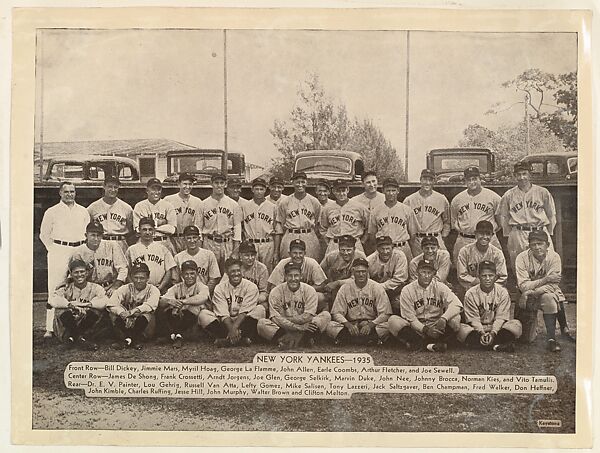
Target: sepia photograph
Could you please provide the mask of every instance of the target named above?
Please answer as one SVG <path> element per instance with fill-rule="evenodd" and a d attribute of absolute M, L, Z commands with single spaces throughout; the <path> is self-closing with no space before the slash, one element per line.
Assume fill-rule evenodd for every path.
<path fill-rule="evenodd" d="M 217 433 L 467 433 L 563 435 L 575 441 L 590 428 L 580 417 L 580 361 L 591 360 L 578 335 L 591 310 L 589 285 L 581 290 L 582 262 L 591 258 L 581 241 L 579 211 L 583 177 L 578 179 L 578 157 L 589 163 L 589 106 L 582 116 L 581 97 L 591 93 L 581 57 L 583 34 L 570 17 L 557 15 L 547 28 L 443 26 L 443 14 L 428 27 L 351 22 L 338 27 L 333 19 L 318 27 L 311 19 L 262 25 L 257 11 L 244 22 L 225 19 L 195 26 L 96 24 L 74 20 L 31 26 L 25 13 L 14 29 L 28 24 L 26 60 L 33 91 L 28 94 L 30 131 L 18 145 L 31 155 L 19 167 L 30 187 L 31 257 L 31 300 L 10 301 L 29 313 L 17 327 L 30 330 L 31 350 L 14 360 L 30 362 L 30 424 L 24 432 L 80 431 L 94 434 L 106 431 Z M 517 20 L 532 20 L 524 12 L 510 11 Z"/>

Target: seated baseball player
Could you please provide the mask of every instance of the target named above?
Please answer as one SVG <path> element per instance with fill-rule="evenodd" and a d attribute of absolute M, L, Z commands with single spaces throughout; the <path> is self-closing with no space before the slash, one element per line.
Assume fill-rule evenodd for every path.
<path fill-rule="evenodd" d="M 281 260 L 275 267 L 268 280 L 269 286 L 269 291 L 274 287 L 285 282 L 285 276 L 284 267 L 288 262 L 292 262 L 301 266 L 302 272 L 301 281 L 310 285 L 318 292 L 318 307 L 317 312 L 324 310 L 328 305 L 328 299 L 324 292 L 324 288 L 327 277 L 319 264 L 315 259 L 305 256 L 306 246 L 303 240 L 299 239 L 295 239 L 290 242 L 289 249 L 289 257 Z"/>
<path fill-rule="evenodd" d="M 70 262 L 77 260 L 85 262 L 88 267 L 88 280 L 101 286 L 105 289 L 107 298 L 111 296 L 113 292 L 125 283 L 128 271 L 127 262 L 121 246 L 120 242 L 103 240 L 104 229 L 102 225 L 96 222 L 92 222 L 87 225 L 85 234 L 86 238 L 85 243 L 75 248 L 70 258 Z"/>
<path fill-rule="evenodd" d="M 434 278 L 436 271 L 434 263 L 423 259 L 418 265 L 417 272 L 418 278 L 403 288 L 401 294 L 401 316 L 393 315 L 388 322 L 390 333 L 395 337 L 408 349 L 417 349 L 425 346 L 426 350 L 441 352 L 446 351 L 449 342 L 460 329 L 460 316 L 462 309 L 462 305 L 459 299 L 445 284 L 438 281 Z"/>
<path fill-rule="evenodd" d="M 183 333 L 192 327 L 197 324 L 199 312 L 209 306 L 209 288 L 198 279 L 198 267 L 195 261 L 189 260 L 181 264 L 181 275 L 183 281 L 172 286 L 159 300 L 159 307 L 157 311 L 157 323 L 165 326 L 172 342 L 174 348 L 181 348 L 183 341 Z"/>
<path fill-rule="evenodd" d="M 200 247 L 200 230 L 196 225 L 185 226 L 183 233 L 183 239 L 186 245 L 186 249 L 175 255 L 174 259 L 177 265 L 173 270 L 173 281 L 177 282 L 181 281 L 181 267 L 184 262 L 192 260 L 198 265 L 198 279 L 209 288 L 210 294 L 212 294 L 215 287 L 221 278 L 221 274 L 215 254 L 211 251 Z"/>
<path fill-rule="evenodd" d="M 333 339 L 335 345 L 351 343 L 372 343 L 383 344 L 388 335 L 388 325 L 387 321 L 392 312 L 389 300 L 383 286 L 369 278 L 367 259 L 359 258 L 354 260 L 352 271 L 354 277 L 342 286 L 338 292 L 331 313 L 332 321 L 327 325 L 326 334 Z"/>
<path fill-rule="evenodd" d="M 215 345 L 219 347 L 241 345 L 249 346 L 257 337 L 257 322 L 266 316 L 265 307 L 258 304 L 259 291 L 256 285 L 242 277 L 242 264 L 239 259 L 228 258 L 224 264 L 228 279 L 219 283 L 216 287 L 213 296 L 213 310 L 205 309 L 200 312 L 198 322 L 215 341 Z"/>
<path fill-rule="evenodd" d="M 149 283 L 157 287 L 162 295 L 164 294 L 169 286 L 171 286 L 172 270 L 177 266 L 170 251 L 165 247 L 161 241 L 155 241 L 154 233 L 155 231 L 155 224 L 153 219 L 149 217 L 145 217 L 139 220 L 139 230 L 140 238 L 139 242 L 130 246 L 126 252 L 126 257 L 130 267 L 139 264 L 146 264 L 150 271 L 149 278 Z"/>
<path fill-rule="evenodd" d="M 151 270 L 144 262 L 131 266 L 129 275 L 131 283 L 122 286 L 113 293 L 108 302 L 107 307 L 117 335 L 121 339 L 111 345 L 113 349 L 133 348 L 137 350 L 143 349 L 142 339 L 153 336 L 155 323 L 155 312 L 158 306 L 160 295 L 159 289 L 149 283 Z"/>
<path fill-rule="evenodd" d="M 447 280 L 451 265 L 451 258 L 450 253 L 446 250 L 440 249 L 438 239 L 434 237 L 425 237 L 421 239 L 422 253 L 411 260 L 409 266 L 409 281 L 411 282 L 417 280 L 418 276 L 417 268 L 419 263 L 423 260 L 433 261 L 436 270 L 437 268 L 434 278 L 443 283 L 447 286 L 452 289 L 451 285 Z"/>
<path fill-rule="evenodd" d="M 478 284 L 467 290 L 464 300 L 464 314 L 468 324 L 462 324 L 458 337 L 459 341 L 464 342 L 468 347 L 490 349 L 497 351 L 514 352 L 514 341 L 520 337 L 522 332 L 522 326 L 518 320 L 510 319 L 510 311 L 511 301 L 508 291 L 502 286 L 496 283 L 498 277 L 496 263 L 489 261 L 482 261 L 478 267 Z"/>
<path fill-rule="evenodd" d="M 475 242 L 468 244 L 461 248 L 458 255 L 457 268 L 458 280 L 465 291 L 479 284 L 479 278 L 478 265 L 483 261 L 490 261 L 495 264 L 497 272 L 496 284 L 506 285 L 507 277 L 507 270 L 505 257 L 500 249 L 491 244 L 491 239 L 494 234 L 494 227 L 489 221 L 483 220 L 476 223 L 475 236 Z"/>
<path fill-rule="evenodd" d="M 318 299 L 315 289 L 306 283 L 301 282 L 301 266 L 289 261 L 284 267 L 286 282 L 275 287 L 269 294 L 269 310 L 270 318 L 260 319 L 258 323 L 258 332 L 261 337 L 279 345 L 280 349 L 285 345 L 281 340 L 286 333 L 302 333 L 301 342 L 311 346 L 315 343 L 315 335 L 324 332 L 331 318 L 330 312 L 323 311 L 316 315 Z"/>
<path fill-rule="evenodd" d="M 339 247 L 337 251 L 331 252 L 325 256 L 320 265 L 327 277 L 327 281 L 323 289 L 324 293 L 327 298 L 328 307 L 326 308 L 328 311 L 336 296 L 339 289 L 346 281 L 352 277 L 352 266 L 355 259 L 359 258 L 366 259 L 366 257 L 362 251 L 356 249 L 355 245 L 356 239 L 350 235 L 342 235 L 338 242 Z"/>
<path fill-rule="evenodd" d="M 523 333 L 522 340 L 532 342 L 536 339 L 537 311 L 542 309 L 547 338 L 547 349 L 553 352 L 558 352 L 561 348 L 555 337 L 555 327 L 557 319 L 561 321 L 559 315 L 562 311 L 561 329 L 564 337 L 571 339 L 563 309 L 561 311 L 561 306 L 566 299 L 559 286 L 562 277 L 561 258 L 555 251 L 549 249 L 549 240 L 546 231 L 531 231 L 529 235 L 529 249 L 522 252 L 516 257 L 515 266 L 517 282 L 521 295 L 516 308 L 515 318 L 519 319 L 523 325 Z"/>
<path fill-rule="evenodd" d="M 371 279 L 381 284 L 387 293 L 394 314 L 400 314 L 400 295 L 402 287 L 407 283 L 408 277 L 408 269 L 407 260 L 405 254 L 393 247 L 392 240 L 389 236 L 382 236 L 376 239 L 376 251 L 367 258 L 369 265 L 369 274 Z"/>
<path fill-rule="evenodd" d="M 252 282 L 258 287 L 259 293 L 257 304 L 262 305 L 267 311 L 268 305 L 268 281 L 269 275 L 266 265 L 257 260 L 257 251 L 255 245 L 244 240 L 239 247 L 239 257 L 242 265 L 241 269 L 243 278 Z M 220 281 L 224 282 L 228 280 L 228 276 L 226 273 Z"/>
<path fill-rule="evenodd" d="M 58 288 L 49 299 L 48 304 L 55 308 L 54 329 L 55 335 L 69 346 L 76 345 L 88 350 L 97 350 L 97 345 L 85 337 L 94 337 L 94 331 L 102 317 L 108 300 L 102 287 L 94 283 L 87 281 L 88 272 L 86 263 L 81 260 L 72 260 L 69 264 L 69 273 L 72 281 Z"/>

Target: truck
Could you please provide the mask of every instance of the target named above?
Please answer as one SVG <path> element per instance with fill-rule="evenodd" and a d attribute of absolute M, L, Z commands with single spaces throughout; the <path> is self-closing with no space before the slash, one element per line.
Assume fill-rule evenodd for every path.
<path fill-rule="evenodd" d="M 192 149 L 190 150 L 182 150 L 170 151 L 166 153 L 167 165 L 167 175 L 163 182 L 168 183 L 178 182 L 178 178 L 181 173 L 189 173 L 194 175 L 199 184 L 209 184 L 212 175 L 222 172 L 225 155 L 224 151 L 220 149 Z M 239 152 L 228 152 L 227 157 L 227 174 L 229 180 L 237 180 L 243 183 L 249 180 L 248 170 L 246 166 L 244 154 Z"/>
<path fill-rule="evenodd" d="M 476 147 L 462 148 L 458 148 L 443 148 L 433 149 L 428 152 L 426 159 L 426 168 L 433 171 L 437 176 L 437 181 L 443 183 L 462 183 L 464 179 L 464 170 L 470 166 L 475 166 L 479 167 L 483 181 L 492 179 L 495 172 L 495 154 L 488 148 L 474 148 Z"/>
<path fill-rule="evenodd" d="M 320 179 L 331 180 L 329 181 L 340 179 L 350 182 L 361 182 L 364 171 L 364 161 L 361 155 L 357 152 L 341 150 L 312 150 L 298 152 L 295 157 L 294 168 L 294 172 L 302 172 L 306 173 L 309 183 L 313 183 Z"/>

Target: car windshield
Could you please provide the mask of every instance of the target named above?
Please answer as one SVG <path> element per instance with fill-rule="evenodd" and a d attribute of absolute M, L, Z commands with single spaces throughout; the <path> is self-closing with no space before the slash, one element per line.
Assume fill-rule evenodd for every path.
<path fill-rule="evenodd" d="M 174 156 L 170 158 L 170 163 L 169 174 L 178 173 L 217 173 L 221 171 L 221 155 L 217 154 L 206 154 L 204 155 L 182 156 Z"/>
<path fill-rule="evenodd" d="M 567 163 L 570 173 L 577 173 L 578 169 L 578 158 L 576 157 L 572 157 L 574 158 L 569 158 L 567 161 Z"/>
<path fill-rule="evenodd" d="M 84 169 L 82 164 L 78 163 L 62 162 L 52 164 L 50 175 L 50 178 L 55 179 L 84 179 Z"/>
<path fill-rule="evenodd" d="M 439 155 L 433 157 L 433 169 L 435 173 L 443 173 L 448 172 L 461 171 L 470 166 L 477 166 L 483 174 L 489 172 L 488 165 L 488 155 L 460 156 Z"/>
<path fill-rule="evenodd" d="M 296 171 L 311 172 L 332 172 L 344 174 L 350 174 L 352 169 L 352 161 L 346 157 L 330 156 L 324 155 L 322 156 L 312 156 L 299 158 L 296 163 Z"/>

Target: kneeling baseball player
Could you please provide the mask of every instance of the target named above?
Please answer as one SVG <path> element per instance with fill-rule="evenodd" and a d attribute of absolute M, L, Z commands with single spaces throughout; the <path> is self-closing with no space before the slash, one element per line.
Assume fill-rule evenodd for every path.
<path fill-rule="evenodd" d="M 258 323 L 258 332 L 261 337 L 278 345 L 281 349 L 302 344 L 310 346 L 314 344 L 316 335 L 325 331 L 331 317 L 329 311 L 322 311 L 317 315 L 318 296 L 315 289 L 309 285 L 301 281 L 301 266 L 289 261 L 284 267 L 286 282 L 275 287 L 269 295 L 269 307 L 270 319 L 261 319 Z"/>
<path fill-rule="evenodd" d="M 107 305 L 117 335 L 121 340 L 112 344 L 113 349 L 133 348 L 137 350 L 143 349 L 142 338 L 152 336 L 155 322 L 155 312 L 158 306 L 160 295 L 158 288 L 149 283 L 150 271 L 146 263 L 139 263 L 130 268 L 130 277 L 131 283 L 122 286 L 113 293 Z"/>
<path fill-rule="evenodd" d="M 227 258 L 224 266 L 228 279 L 219 283 L 216 287 L 213 296 L 213 310 L 204 309 L 200 312 L 198 322 L 215 341 L 214 344 L 219 347 L 241 345 L 250 346 L 257 337 L 257 321 L 266 317 L 266 312 L 264 306 L 258 305 L 259 291 L 256 285 L 242 277 L 242 264 L 239 259 Z"/>
<path fill-rule="evenodd" d="M 356 258 L 353 263 L 353 279 L 344 284 L 338 292 L 332 308 L 331 316 L 332 320 L 327 327 L 326 332 L 329 337 L 333 339 L 335 345 L 350 343 L 372 343 L 383 344 L 388 335 L 388 319 L 392 313 L 391 305 L 385 290 L 382 285 L 370 279 L 368 271 L 369 264 L 365 258 Z"/>
<path fill-rule="evenodd" d="M 400 297 L 400 304 L 401 316 L 393 315 L 388 322 L 390 333 L 395 337 L 408 349 L 415 349 L 425 346 L 428 351 L 445 352 L 449 342 L 460 329 L 460 316 L 462 309 L 462 304 L 456 295 L 444 284 L 434 278 L 436 271 L 433 261 L 423 260 L 418 263 L 417 272 L 417 279 L 403 288 Z"/>
<path fill-rule="evenodd" d="M 498 278 L 497 267 L 494 262 L 486 260 L 479 263 L 478 268 L 478 284 L 467 290 L 464 300 L 464 313 L 468 324 L 462 324 L 458 337 L 460 342 L 464 342 L 467 346 L 475 348 L 491 349 L 495 351 L 514 352 L 514 341 L 520 337 L 522 332 L 522 326 L 518 320 L 510 319 L 510 310 L 511 302 L 508 290 L 496 282 Z"/>
<path fill-rule="evenodd" d="M 165 295 L 160 297 L 159 302 L 159 308 L 157 311 L 157 320 L 158 324 L 163 324 L 167 329 L 174 348 L 181 348 L 183 341 L 183 333 L 189 329 L 197 323 L 199 314 L 201 310 L 207 308 L 209 301 L 209 288 L 198 279 L 198 267 L 195 261 L 189 260 L 181 264 L 181 276 L 183 281 L 170 288 Z"/>
<path fill-rule="evenodd" d="M 58 288 L 50 298 L 48 303 L 55 309 L 54 328 L 54 334 L 69 346 L 76 345 L 88 350 L 98 350 L 97 345 L 85 337 L 100 320 L 108 300 L 105 295 L 105 291 L 100 285 L 87 281 L 88 268 L 85 262 L 81 260 L 74 260 L 69 263 L 69 271 L 72 282 Z"/>

